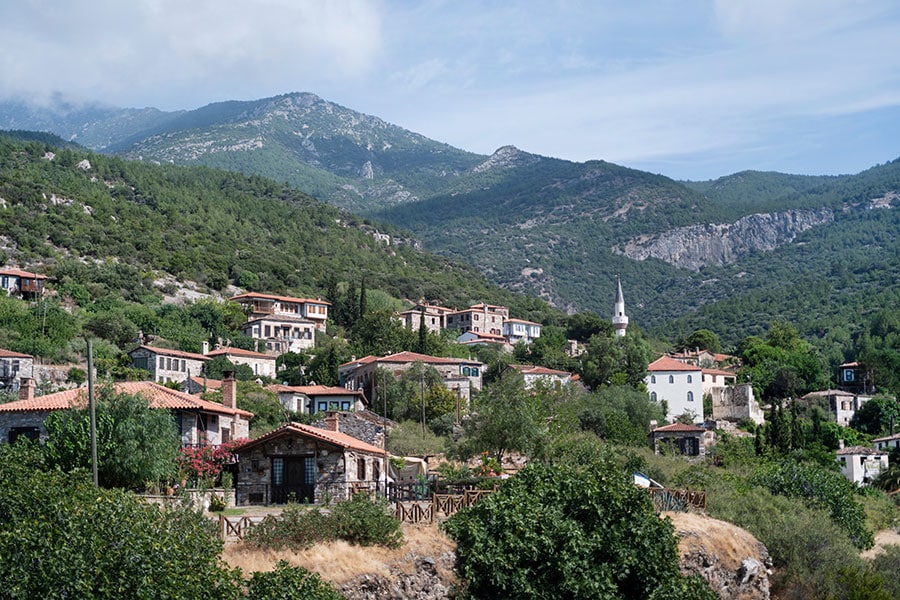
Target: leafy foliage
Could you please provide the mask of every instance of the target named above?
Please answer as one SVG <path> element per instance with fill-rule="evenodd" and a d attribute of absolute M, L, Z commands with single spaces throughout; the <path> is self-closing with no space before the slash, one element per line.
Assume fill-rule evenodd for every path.
<path fill-rule="evenodd" d="M 141 489 L 149 482 L 161 481 L 172 477 L 180 442 L 175 424 L 168 411 L 151 409 L 147 400 L 141 396 L 115 392 L 111 387 L 101 387 L 97 392 L 96 406 L 98 472 L 99 482 L 105 487 L 117 487 Z M 88 409 L 84 407 L 52 412 L 44 422 L 50 436 L 44 450 L 49 464 L 67 471 L 78 469 L 91 471 L 90 417 Z"/>
<path fill-rule="evenodd" d="M 248 600 L 341 600 L 345 598 L 329 584 L 321 579 L 318 574 L 309 571 L 299 566 L 292 566 L 282 560 L 277 563 L 273 571 L 261 572 L 255 572 L 247 585 Z"/>
<path fill-rule="evenodd" d="M 6 598 L 218 598 L 230 600 L 240 595 L 236 573 L 229 571 L 218 559 L 222 546 L 206 517 L 187 508 L 171 507 L 165 510 L 144 502 L 129 492 L 93 488 L 83 471 L 69 474 L 43 467 L 37 448 L 17 445 L 0 444 L 0 556 L 0 585 Z"/>
<path fill-rule="evenodd" d="M 443 527 L 457 543 L 457 568 L 475 598 L 662 598 L 670 590 L 681 586 L 676 543 L 671 522 L 656 516 L 648 495 L 635 487 L 614 465 L 596 461 L 580 469 L 575 466 L 530 464 L 491 495 L 447 520 Z M 694 592 L 684 597 L 714 598 L 715 594 L 702 583 L 683 584 Z"/>

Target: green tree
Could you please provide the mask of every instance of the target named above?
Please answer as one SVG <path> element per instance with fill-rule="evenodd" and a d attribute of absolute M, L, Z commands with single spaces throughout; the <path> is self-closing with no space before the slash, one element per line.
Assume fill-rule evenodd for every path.
<path fill-rule="evenodd" d="M 700 329 L 695 331 L 679 343 L 680 347 L 688 349 L 697 349 L 706 350 L 712 353 L 719 353 L 721 349 L 721 344 L 718 336 L 713 332 L 707 329 Z"/>
<path fill-rule="evenodd" d="M 0 557 L 0 595 L 13 600 L 37 598 L 57 599 L 68 598 L 112 599 L 127 598 L 205 598 L 229 600 L 239 597 L 238 572 L 229 570 L 220 560 L 222 545 L 208 519 L 198 512 L 186 507 L 173 506 L 161 509 L 124 490 L 95 489 L 85 471 L 66 473 L 44 463 L 37 446 L 0 444 Z"/>
<path fill-rule="evenodd" d="M 851 422 L 851 427 L 868 434 L 876 436 L 891 433 L 890 429 L 892 425 L 896 426 L 900 425 L 900 403 L 892 397 L 884 396 L 876 396 L 861 406 L 854 416 Z"/>
<path fill-rule="evenodd" d="M 299 566 L 292 566 L 282 559 L 276 565 L 274 571 L 265 571 L 255 572 L 247 585 L 248 595 L 248 600 L 343 600 L 343 596 L 339 593 L 328 583 L 322 580 L 319 575 Z"/>
<path fill-rule="evenodd" d="M 618 467 L 608 462 L 594 461 L 587 465 L 531 463 L 494 493 L 446 521 L 443 528 L 457 543 L 457 569 L 475 598 L 547 598 L 636 599 L 673 597 L 711 599 L 717 597 L 705 584 L 695 580 L 683 581 L 678 568 L 677 544 L 671 522 L 658 517 L 647 494 L 632 484 Z M 673 596 L 667 594 L 680 587 L 685 590 Z"/>
<path fill-rule="evenodd" d="M 149 482 L 163 481 L 173 475 L 180 442 L 174 420 L 168 411 L 150 408 L 148 400 L 141 396 L 119 393 L 110 387 L 100 387 L 97 394 L 96 407 L 98 474 L 100 484 L 105 487 L 142 488 Z M 48 463 L 67 471 L 78 469 L 91 470 L 90 417 L 87 407 L 52 412 L 44 422 L 50 436 L 44 449 Z"/>

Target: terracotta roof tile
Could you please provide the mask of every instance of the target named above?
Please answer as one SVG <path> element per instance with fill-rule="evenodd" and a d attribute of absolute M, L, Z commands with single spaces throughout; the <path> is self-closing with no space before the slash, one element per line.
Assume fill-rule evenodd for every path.
<path fill-rule="evenodd" d="M 701 371 L 700 367 L 694 365 L 686 364 L 667 356 L 663 356 L 648 365 L 647 370 L 650 371 L 664 371 Z"/>
<path fill-rule="evenodd" d="M 318 385 L 312 386 L 290 386 L 278 384 L 265 386 L 265 389 L 277 393 L 299 393 L 309 395 L 356 395 L 363 396 L 362 390 L 351 390 L 343 387 Z"/>
<path fill-rule="evenodd" d="M 339 366 L 343 367 L 353 365 L 357 363 L 361 364 L 380 363 L 412 363 L 418 361 L 428 364 L 482 364 L 478 361 L 465 359 L 437 357 L 411 352 L 406 351 L 382 357 L 377 357 L 370 355 L 361 359 L 345 363 Z"/>
<path fill-rule="evenodd" d="M 244 444 L 235 449 L 235 452 L 240 452 L 283 435 L 293 433 L 298 435 L 310 437 L 342 448 L 354 450 L 382 456 L 389 455 L 382 448 L 369 444 L 351 436 L 340 432 L 328 430 L 299 423 L 291 422 Z"/>
<path fill-rule="evenodd" d="M 252 417 L 253 413 L 240 409 L 232 409 L 217 403 L 204 400 L 192 395 L 168 388 L 153 382 L 145 381 L 141 382 L 116 382 L 111 385 L 116 392 L 142 396 L 147 399 L 152 408 L 163 408 L 173 410 L 199 410 L 212 413 Z M 63 410 L 75 406 L 84 406 L 87 402 L 87 388 L 75 388 L 33 398 L 29 400 L 20 400 L 0 405 L 0 412 L 29 412 Z"/>
<path fill-rule="evenodd" d="M 129 352 L 129 354 L 139 349 L 144 349 L 159 355 L 183 358 L 195 360 L 206 361 L 210 359 L 207 356 L 200 354 L 171 349 L 154 347 L 145 345 L 142 345 Z"/>
<path fill-rule="evenodd" d="M 301 298 L 269 294 L 248 292 L 232 297 L 231 300 L 236 301 L 244 299 L 252 299 L 257 298 L 267 300 L 273 300 L 286 302 L 319 304 L 331 306 L 330 302 L 324 300 L 318 299 Z"/>
<path fill-rule="evenodd" d="M 651 433 L 664 432 L 689 432 L 704 433 L 707 431 L 700 426 L 678 423 L 674 423 L 669 425 L 664 426 L 653 429 Z"/>
<path fill-rule="evenodd" d="M 232 347 L 222 348 L 211 351 L 206 354 L 207 357 L 226 356 L 230 355 L 250 358 L 271 360 L 275 362 L 275 357 L 270 355 L 253 351 Z"/>
<path fill-rule="evenodd" d="M 4 349 L 0 349 L 0 358 L 33 358 L 33 356 Z"/>

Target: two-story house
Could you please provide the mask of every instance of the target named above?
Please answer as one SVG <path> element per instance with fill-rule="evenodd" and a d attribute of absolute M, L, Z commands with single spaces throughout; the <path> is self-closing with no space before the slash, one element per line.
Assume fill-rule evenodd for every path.
<path fill-rule="evenodd" d="M 233 296 L 231 300 L 240 304 L 248 314 L 248 320 L 258 319 L 264 317 L 284 317 L 301 318 L 313 322 L 319 331 L 324 331 L 331 303 L 320 299 L 299 298 L 251 292 Z"/>
<path fill-rule="evenodd" d="M 28 299 L 40 298 L 44 292 L 44 281 L 48 278 L 44 275 L 33 273 L 18 269 L 10 269 L 0 269 L 0 287 L 5 291 L 7 296 L 15 296 Z"/>
<path fill-rule="evenodd" d="M 421 302 L 412 308 L 397 314 L 400 321 L 409 329 L 417 331 L 424 319 L 425 326 L 428 331 L 439 334 L 442 329 L 446 328 L 446 316 L 451 313 L 455 312 L 453 309 Z"/>
<path fill-rule="evenodd" d="M 446 315 L 446 329 L 459 330 L 461 334 L 469 331 L 489 333 L 496 335 L 503 335 L 503 324 L 509 317 L 509 311 L 507 307 L 480 303 L 463 310 L 452 312 Z"/>
<path fill-rule="evenodd" d="M 572 374 L 565 371 L 557 370 L 541 366 L 527 365 L 509 365 L 509 368 L 521 374 L 524 380 L 525 390 L 533 389 L 538 382 L 542 382 L 549 387 L 558 384 L 562 386 L 567 385 L 571 382 Z"/>
<path fill-rule="evenodd" d="M 276 375 L 276 358 L 271 355 L 261 353 L 234 347 L 225 347 L 203 353 L 210 359 L 222 356 L 229 360 L 234 365 L 245 365 L 250 367 L 253 371 L 254 375 L 261 377 L 274 378 Z"/>
<path fill-rule="evenodd" d="M 266 386 L 266 390 L 276 393 L 284 409 L 290 412 L 306 414 L 324 413 L 330 411 L 360 411 L 365 409 L 367 404 L 365 396 L 361 390 L 353 390 L 337 386 L 310 385 L 306 386 L 291 386 L 278 384 Z"/>
<path fill-rule="evenodd" d="M 209 357 L 204 355 L 176 350 L 141 345 L 128 353 L 134 368 L 146 370 L 150 373 L 150 379 L 158 383 L 177 382 L 182 382 L 191 376 L 200 374 L 204 364 L 208 361 Z"/>
<path fill-rule="evenodd" d="M 667 409 L 666 419 L 672 421 L 677 417 L 687 413 L 693 414 L 696 422 L 701 422 L 703 418 L 703 393 L 702 370 L 699 366 L 684 363 L 667 356 L 663 356 L 647 366 L 648 374 L 645 379 L 648 391 L 653 401 L 664 402 Z"/>
<path fill-rule="evenodd" d="M 351 390 L 362 390 L 366 396 L 374 401 L 377 396 L 374 389 L 383 384 L 374 377 L 378 368 L 383 369 L 397 377 L 417 363 L 422 363 L 436 369 L 441 376 L 445 387 L 458 394 L 461 401 L 468 404 L 472 391 L 480 391 L 482 387 L 482 376 L 484 369 L 484 364 L 476 360 L 466 359 L 437 357 L 410 352 L 402 352 L 383 357 L 368 356 L 339 365 L 340 385 Z"/>
<path fill-rule="evenodd" d="M 504 321 L 502 328 L 502 335 L 513 345 L 520 342 L 529 345 L 541 335 L 541 324 L 521 319 L 509 318 Z"/>
<path fill-rule="evenodd" d="M 264 349 L 266 353 L 276 357 L 289 352 L 299 353 L 315 346 L 315 333 L 317 326 L 315 322 L 302 317 L 264 315 L 264 316 L 249 318 L 241 327 L 241 334 L 263 342 L 260 349 Z"/>

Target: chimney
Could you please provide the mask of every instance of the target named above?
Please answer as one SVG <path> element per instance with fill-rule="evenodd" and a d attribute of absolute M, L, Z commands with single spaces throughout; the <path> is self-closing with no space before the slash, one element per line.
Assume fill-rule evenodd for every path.
<path fill-rule="evenodd" d="M 236 408 L 236 383 L 234 375 L 234 371 L 223 371 L 222 390 L 222 402 L 223 406 L 231 408 Z"/>
<path fill-rule="evenodd" d="M 337 412 L 333 411 L 327 411 L 325 418 L 325 428 L 326 430 L 338 432 L 339 430 L 339 418 Z"/>
<path fill-rule="evenodd" d="M 209 352 L 209 342 L 207 341 L 203 341 L 201 345 L 201 352 L 204 356 L 208 354 Z"/>
<path fill-rule="evenodd" d="M 33 379 L 24 377 L 20 379 L 20 384 L 18 396 L 18 400 L 32 400 L 34 397 L 35 384 Z"/>
<path fill-rule="evenodd" d="M 650 420 L 649 424 L 649 428 L 651 432 L 658 427 L 658 421 L 656 420 Z"/>

